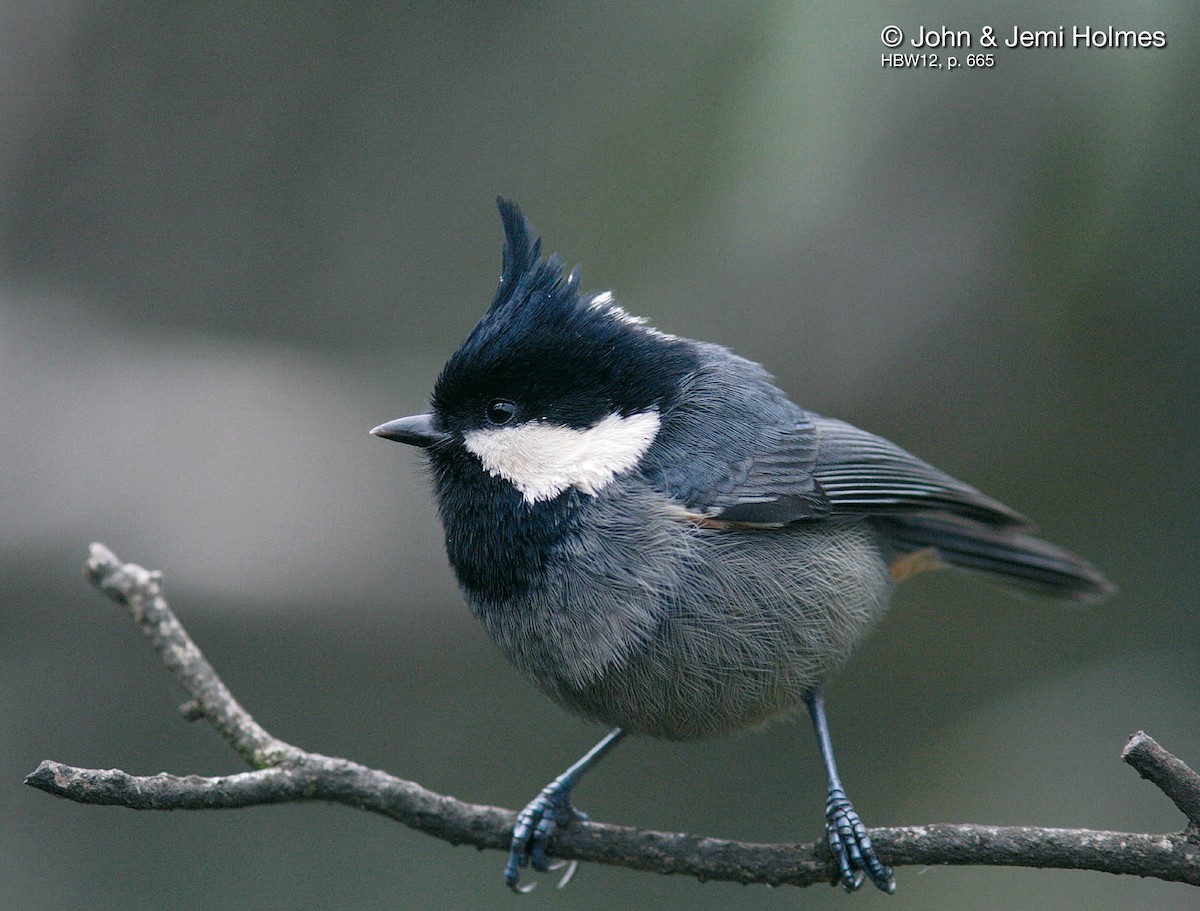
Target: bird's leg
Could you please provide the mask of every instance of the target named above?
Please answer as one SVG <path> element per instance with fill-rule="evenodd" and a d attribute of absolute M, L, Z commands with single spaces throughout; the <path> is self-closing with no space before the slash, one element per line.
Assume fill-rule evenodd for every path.
<path fill-rule="evenodd" d="M 586 815 L 571 805 L 571 792 L 582 776 L 621 741 L 625 734 L 621 728 L 615 728 L 586 754 L 549 784 L 519 813 L 513 830 L 509 858 L 504 874 L 506 884 L 516 892 L 529 892 L 537 884 L 519 885 L 519 868 L 530 866 L 539 871 L 551 869 L 545 846 L 557 828 L 577 819 L 587 819 Z M 566 884 L 574 869 L 573 864 L 560 883 L 560 887 Z"/>
<path fill-rule="evenodd" d="M 844 791 L 838 775 L 825 714 L 823 687 L 818 687 L 806 698 L 828 780 L 828 794 L 826 804 L 826 830 L 829 847 L 837 865 L 841 883 L 847 892 L 856 890 L 861 884 L 864 872 L 878 888 L 890 894 L 895 891 L 895 883 L 891 869 L 884 866 L 878 858 L 866 829 Z"/>

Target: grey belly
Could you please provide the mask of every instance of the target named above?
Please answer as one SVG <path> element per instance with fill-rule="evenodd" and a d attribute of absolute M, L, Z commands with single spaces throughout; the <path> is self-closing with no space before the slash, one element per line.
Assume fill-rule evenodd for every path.
<path fill-rule="evenodd" d="M 628 730 L 677 740 L 719 735 L 760 724 L 799 705 L 804 696 L 844 662 L 885 609 L 893 585 L 872 528 L 867 523 L 803 525 L 774 530 L 712 531 L 671 521 L 639 523 L 636 535 L 617 524 L 565 550 L 555 585 L 541 589 L 519 605 L 475 608 L 494 638 L 520 668 L 556 700 L 580 715 Z"/>
<path fill-rule="evenodd" d="M 581 714 L 631 730 L 680 740 L 718 735 L 764 723 L 775 715 L 795 709 L 803 697 L 845 661 L 885 608 L 892 584 L 872 534 L 866 526 L 843 526 L 816 530 L 783 530 L 766 545 L 762 532 L 720 533 L 704 541 L 712 550 L 703 580 L 708 591 L 674 605 L 666 614 L 656 634 L 643 643 L 644 647 L 584 686 L 557 695 Z M 753 541 L 738 540 L 734 535 L 753 536 Z"/>

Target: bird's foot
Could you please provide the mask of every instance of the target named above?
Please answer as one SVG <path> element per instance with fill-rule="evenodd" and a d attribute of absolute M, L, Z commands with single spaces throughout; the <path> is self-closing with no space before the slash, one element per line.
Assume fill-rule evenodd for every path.
<path fill-rule="evenodd" d="M 840 883 L 847 892 L 853 892 L 861 886 L 865 874 L 878 888 L 887 893 L 894 893 L 896 887 L 892 871 L 879 860 L 866 829 L 854 808 L 841 788 L 830 788 L 826 804 L 827 834 L 828 844 L 838 869 Z"/>
<path fill-rule="evenodd" d="M 546 845 L 558 828 L 576 820 L 587 820 L 587 815 L 573 807 L 570 800 L 571 786 L 557 778 L 520 812 L 513 830 L 509 856 L 504 875 L 506 884 L 517 893 L 526 893 L 534 889 L 537 883 L 519 884 L 520 869 L 529 866 L 540 872 L 556 870 L 562 867 L 563 863 L 552 864 L 546 851 Z M 574 874 L 578 862 L 571 860 L 557 887 L 562 889 Z"/>

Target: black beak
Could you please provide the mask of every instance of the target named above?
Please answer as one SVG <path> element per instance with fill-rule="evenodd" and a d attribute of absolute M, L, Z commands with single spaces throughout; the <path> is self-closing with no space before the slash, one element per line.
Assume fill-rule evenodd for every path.
<path fill-rule="evenodd" d="M 435 430 L 433 426 L 433 414 L 420 414 L 391 421 L 376 427 L 370 431 L 371 434 L 382 438 L 419 447 L 426 448 L 446 438 L 447 435 Z"/>

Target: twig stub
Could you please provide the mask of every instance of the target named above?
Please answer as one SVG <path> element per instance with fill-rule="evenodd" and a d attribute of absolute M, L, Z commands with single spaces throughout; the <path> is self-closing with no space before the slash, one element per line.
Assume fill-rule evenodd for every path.
<path fill-rule="evenodd" d="M 1200 776 L 1183 761 L 1166 750 L 1154 738 L 1139 730 L 1128 741 L 1122 751 L 1121 758 L 1135 769 L 1140 775 L 1160 788 L 1185 815 L 1195 835 L 1200 829 Z"/>

